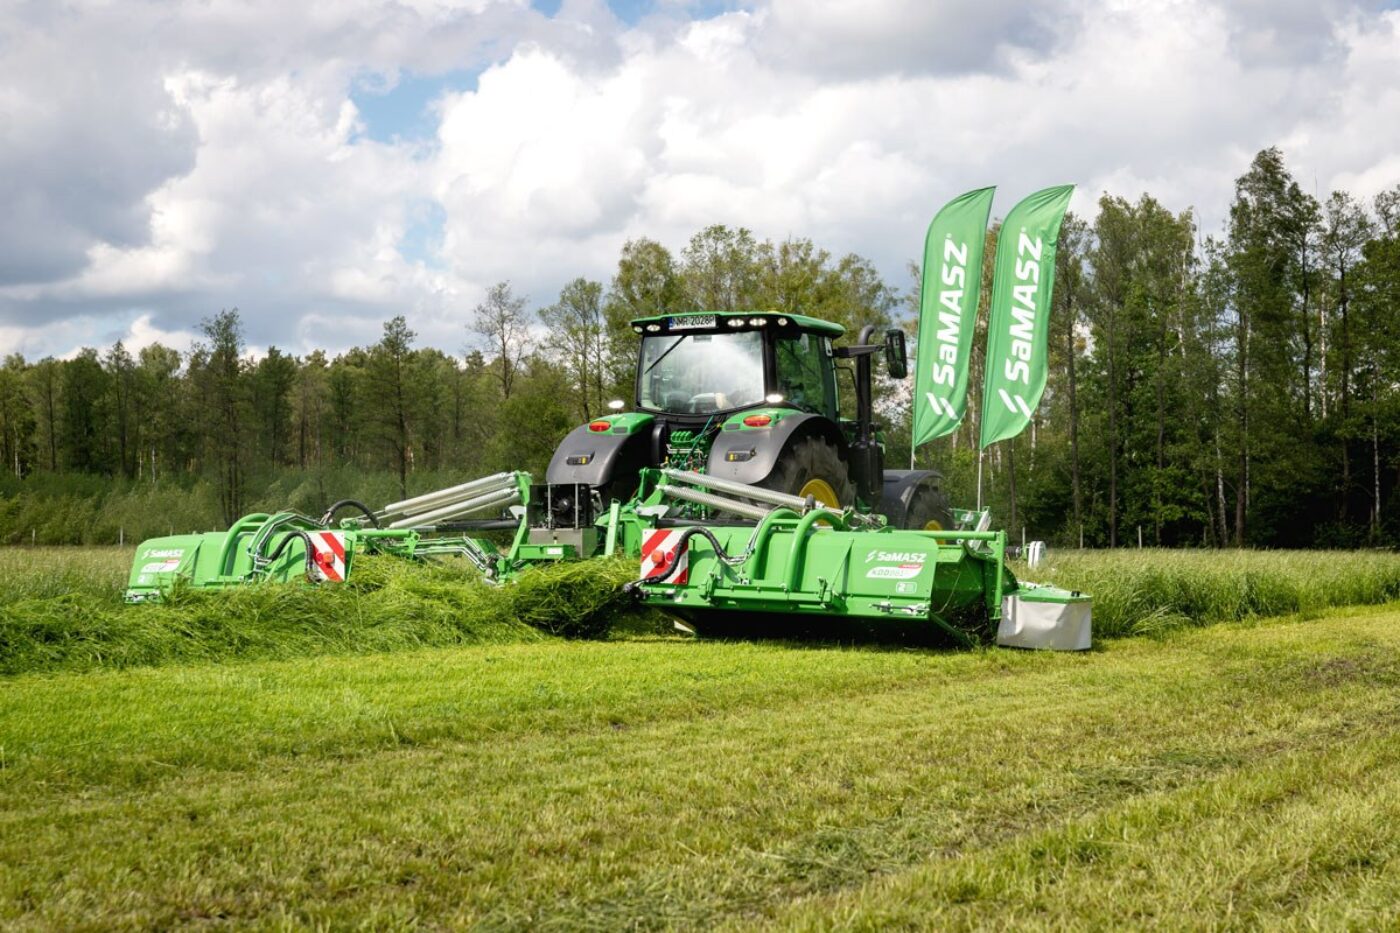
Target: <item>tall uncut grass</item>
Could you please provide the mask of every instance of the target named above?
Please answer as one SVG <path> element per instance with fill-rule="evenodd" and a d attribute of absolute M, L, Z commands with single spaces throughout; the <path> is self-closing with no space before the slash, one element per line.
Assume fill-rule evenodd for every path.
<path fill-rule="evenodd" d="M 333 653 L 357 653 L 434 646 L 525 641 L 551 636 L 602 637 L 629 602 L 621 587 L 637 573 L 633 561 L 600 561 L 551 566 L 525 574 L 516 585 L 493 588 L 461 567 L 415 564 L 388 557 L 358 556 L 350 584 L 334 586 L 286 585 L 247 586 L 215 591 L 185 591 L 159 604 L 126 605 L 121 600 L 132 555 L 131 549 L 0 548 L 0 675 L 42 670 L 118 667 L 237 658 L 277 658 Z"/>
<path fill-rule="evenodd" d="M 1235 622 L 1257 617 L 1315 613 L 1333 606 L 1379 604 L 1400 598 L 1400 555 L 1383 552 L 1324 551 L 1190 551 L 1146 549 L 1110 551 L 1053 551 L 1047 564 L 1033 571 L 1017 568 L 1020 577 L 1087 592 L 1093 596 L 1093 634 L 1104 637 L 1157 633 L 1185 626 Z"/>

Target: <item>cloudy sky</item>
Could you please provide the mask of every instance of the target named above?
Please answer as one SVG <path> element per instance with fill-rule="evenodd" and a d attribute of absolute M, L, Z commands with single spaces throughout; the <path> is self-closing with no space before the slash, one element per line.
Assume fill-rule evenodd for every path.
<path fill-rule="evenodd" d="M 998 184 L 997 215 L 1035 187 L 1076 182 L 1075 210 L 1091 214 L 1097 195 L 1153 193 L 1174 209 L 1196 207 L 1208 231 L 1221 225 L 1234 180 L 1259 148 L 1279 144 L 1304 187 L 1323 197 L 1337 187 L 1367 198 L 1400 180 L 1400 3 L 1329 0 L 728 0 L 357 0 L 150 2 L 139 0 L 0 0 L 0 353 L 66 354 L 83 345 L 189 344 L 200 320 L 224 307 L 240 307 L 253 346 L 338 349 L 375 340 L 384 319 L 403 312 L 425 343 L 455 352 L 467 344 L 471 310 L 491 283 L 508 278 L 538 306 L 577 274 L 607 280 L 626 239 L 648 235 L 678 250 L 692 232 L 713 222 L 748 226 L 762 237 L 809 236 L 829 249 L 867 254 L 899 286 L 936 207 L 969 187 Z"/>

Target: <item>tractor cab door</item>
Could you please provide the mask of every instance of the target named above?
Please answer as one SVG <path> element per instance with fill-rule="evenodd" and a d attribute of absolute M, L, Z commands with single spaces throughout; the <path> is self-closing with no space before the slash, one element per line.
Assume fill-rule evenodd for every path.
<path fill-rule="evenodd" d="M 799 409 L 824 416 L 834 421 L 838 419 L 837 403 L 833 361 L 828 353 L 829 347 L 827 339 L 815 333 L 797 332 L 778 335 L 774 343 L 774 391 L 783 395 L 786 402 Z"/>

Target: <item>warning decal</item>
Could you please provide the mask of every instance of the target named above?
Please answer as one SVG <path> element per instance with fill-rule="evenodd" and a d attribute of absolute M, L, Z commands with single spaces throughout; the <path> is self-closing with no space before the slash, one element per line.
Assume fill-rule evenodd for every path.
<path fill-rule="evenodd" d="M 343 532 L 308 532 L 308 537 L 313 546 L 312 558 L 317 577 L 322 581 L 343 582 L 346 574 L 346 552 Z"/>
<path fill-rule="evenodd" d="M 664 582 L 670 584 L 685 584 L 688 579 L 688 551 L 678 552 L 681 538 L 684 532 L 680 530 L 660 530 L 653 532 L 644 540 L 641 551 L 641 573 L 643 578 L 648 580 L 657 579 L 671 569 L 673 563 L 677 565 L 676 571 Z"/>

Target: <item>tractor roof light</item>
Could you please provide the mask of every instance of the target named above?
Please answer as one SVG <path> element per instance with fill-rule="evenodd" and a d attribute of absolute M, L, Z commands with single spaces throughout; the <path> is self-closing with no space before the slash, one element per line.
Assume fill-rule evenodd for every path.
<path fill-rule="evenodd" d="M 748 319 L 748 324 L 751 326 L 758 327 L 763 326 L 767 323 L 767 319 L 760 317 L 752 317 Z"/>
<path fill-rule="evenodd" d="M 605 420 L 596 420 L 589 423 L 588 427 L 591 432 L 605 432 L 611 429 L 612 426 L 610 422 Z"/>
<path fill-rule="evenodd" d="M 653 333 L 659 332 L 661 329 L 661 325 L 653 323 L 646 325 L 646 331 Z"/>
<path fill-rule="evenodd" d="M 633 327 L 634 332 L 638 334 L 643 334 L 643 327 L 639 325 Z"/>
<path fill-rule="evenodd" d="M 789 322 L 788 318 L 784 317 L 780 317 L 776 319 L 779 326 L 787 326 Z"/>
<path fill-rule="evenodd" d="M 758 414 L 748 416 L 743 419 L 743 423 L 747 426 L 752 427 L 764 427 L 769 425 L 773 420 L 771 416 L 766 414 Z"/>
<path fill-rule="evenodd" d="M 745 322 L 742 318 L 730 318 L 727 322 L 729 327 L 734 328 L 740 328 L 744 326 Z"/>

